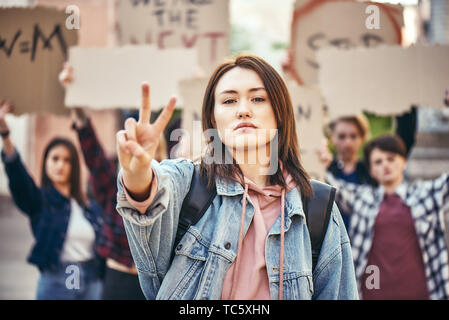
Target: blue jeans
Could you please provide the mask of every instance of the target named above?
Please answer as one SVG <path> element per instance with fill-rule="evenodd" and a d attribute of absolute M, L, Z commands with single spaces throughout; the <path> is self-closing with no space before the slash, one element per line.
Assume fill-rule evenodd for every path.
<path fill-rule="evenodd" d="M 61 263 L 52 269 L 42 271 L 38 281 L 36 297 L 37 300 L 96 300 L 101 299 L 103 285 L 102 280 L 98 277 L 96 269 L 93 263 L 89 262 L 82 262 L 80 263 Z"/>

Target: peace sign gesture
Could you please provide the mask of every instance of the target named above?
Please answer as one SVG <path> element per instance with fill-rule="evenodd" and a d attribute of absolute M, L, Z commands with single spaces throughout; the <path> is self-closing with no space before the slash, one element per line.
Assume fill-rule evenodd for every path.
<path fill-rule="evenodd" d="M 139 113 L 139 120 L 137 121 L 133 118 L 126 119 L 124 130 L 120 130 L 116 135 L 118 156 L 123 172 L 123 177 L 126 188 L 130 191 L 135 199 L 144 198 L 148 195 L 149 189 L 152 179 L 152 171 L 150 165 L 151 161 L 155 156 L 158 146 L 160 137 L 172 116 L 176 103 L 176 98 L 171 98 L 168 103 L 154 123 L 150 124 L 150 117 L 151 113 L 150 102 L 150 88 L 148 83 L 144 82 L 142 85 L 142 104 Z"/>

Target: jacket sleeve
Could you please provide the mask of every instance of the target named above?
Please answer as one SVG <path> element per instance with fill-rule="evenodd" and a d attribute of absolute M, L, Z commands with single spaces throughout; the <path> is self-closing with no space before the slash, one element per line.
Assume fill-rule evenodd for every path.
<path fill-rule="evenodd" d="M 97 137 L 89 119 L 83 129 L 76 129 L 83 154 L 86 164 L 93 179 L 90 179 L 96 199 L 102 208 L 108 207 L 109 202 L 112 201 L 111 196 L 117 193 L 116 184 L 116 167 L 112 160 L 107 159 L 104 151 Z"/>
<path fill-rule="evenodd" d="M 336 178 L 331 172 L 327 172 L 325 176 L 326 182 L 335 187 L 337 190 L 335 197 L 335 201 L 339 207 L 345 212 L 349 214 L 352 214 L 357 191 L 360 186 L 356 184 L 347 182 L 341 179 Z"/>
<path fill-rule="evenodd" d="M 416 200 L 418 205 L 417 208 L 424 210 L 431 215 L 435 214 L 444 226 L 443 208 L 449 203 L 449 173 L 445 173 L 436 178 L 436 179 L 419 182 L 416 182 L 415 187 L 412 194 Z"/>
<path fill-rule="evenodd" d="M 16 150 L 12 156 L 6 156 L 2 150 L 1 156 L 4 163 L 5 169 L 9 182 L 9 188 L 15 204 L 26 214 L 31 218 L 36 218 L 41 209 L 42 203 L 42 197 L 41 190 L 36 185 L 34 181 L 24 166 L 20 156 Z"/>
<path fill-rule="evenodd" d="M 329 224 L 323 243 L 319 258 L 315 269 L 313 275 L 314 290 L 313 299 L 322 300 L 358 300 L 359 298 L 353 260 L 350 242 L 344 224 L 337 206 L 334 204 Z"/>
<path fill-rule="evenodd" d="M 124 220 L 124 224 L 131 250 L 140 278 L 146 278 L 140 283 L 145 283 L 148 287 L 142 288 L 145 295 L 148 299 L 155 299 L 161 283 L 170 266 L 170 258 L 175 239 L 178 224 L 179 216 L 183 201 L 189 190 L 194 167 L 193 162 L 188 159 L 175 159 L 165 160 L 159 163 L 155 160 L 152 161 L 151 166 L 155 174 L 153 179 L 156 179 L 156 194 L 149 195 L 153 200 L 143 213 L 128 201 L 121 178 L 123 174 L 120 170 L 118 177 L 117 210 Z"/>

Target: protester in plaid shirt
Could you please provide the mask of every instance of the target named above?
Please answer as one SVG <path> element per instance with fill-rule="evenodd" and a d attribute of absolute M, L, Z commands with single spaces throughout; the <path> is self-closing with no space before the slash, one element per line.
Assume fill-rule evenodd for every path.
<path fill-rule="evenodd" d="M 128 241 L 121 216 L 116 212 L 116 197 L 117 191 L 116 178 L 118 169 L 115 161 L 107 158 L 101 145 L 98 140 L 91 122 L 82 109 L 75 109 L 73 113 L 73 129 L 77 131 L 79 140 L 85 161 L 91 174 L 90 184 L 95 198 L 104 210 L 104 222 L 98 247 L 98 252 L 106 261 L 106 269 L 103 293 L 103 299 L 108 300 L 145 299 L 140 287 L 136 268 L 130 250 Z M 157 156 L 159 161 L 166 157 L 166 147 L 163 140 L 161 141 Z"/>
<path fill-rule="evenodd" d="M 130 251 L 122 220 L 115 209 L 116 203 L 115 194 L 117 190 L 115 182 L 117 170 L 117 166 L 113 160 L 107 159 L 90 121 L 81 109 L 77 109 L 73 114 L 75 114 L 73 127 L 77 132 L 84 158 L 91 174 L 90 185 L 96 200 L 104 210 L 104 222 L 98 247 L 98 252 L 106 261 L 106 270 L 104 282 L 103 299 L 109 300 L 122 299 L 144 299 L 138 279 L 137 272 Z"/>
<path fill-rule="evenodd" d="M 372 176 L 378 183 L 378 187 L 367 185 L 355 185 L 334 177 L 331 173 L 327 173 L 326 178 L 329 183 L 338 188 L 336 203 L 345 211 L 351 213 L 351 226 L 349 231 L 357 279 L 361 298 L 366 299 L 449 299 L 449 280 L 448 257 L 444 234 L 444 220 L 442 216 L 442 207 L 449 202 L 449 173 L 442 174 L 439 178 L 429 181 L 410 183 L 405 182 L 403 174 L 406 164 L 406 153 L 404 144 L 398 136 L 386 135 L 369 142 L 365 148 L 365 160 Z"/>

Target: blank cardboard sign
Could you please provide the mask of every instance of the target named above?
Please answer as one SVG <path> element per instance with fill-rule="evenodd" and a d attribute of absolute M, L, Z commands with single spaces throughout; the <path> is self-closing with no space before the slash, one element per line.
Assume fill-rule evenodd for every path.
<path fill-rule="evenodd" d="M 319 76 L 322 93 L 329 110 L 329 116 L 333 118 L 343 115 L 356 114 L 363 110 L 384 115 L 399 114 L 408 110 L 413 105 L 423 105 L 429 107 L 444 107 L 445 90 L 449 87 L 449 46 L 416 46 L 405 48 L 398 46 L 384 46 L 371 49 L 359 48 L 347 50 L 329 49 L 320 50 L 318 54 L 318 60 L 321 66 Z"/>
<path fill-rule="evenodd" d="M 364 47 L 375 47 L 380 44 L 401 44 L 401 29 L 403 25 L 402 6 L 364 1 L 364 2 L 341 0 L 297 0 L 295 6 L 292 22 L 291 37 L 291 48 L 292 52 L 291 59 L 292 66 L 291 70 L 292 76 L 300 85 L 316 85 L 318 80 L 317 76 L 320 65 L 316 59 L 316 53 L 323 48 L 332 47 L 341 48 Z"/>
<path fill-rule="evenodd" d="M 116 31 L 119 45 L 134 44 L 145 44 L 156 45 L 159 49 L 172 48 L 198 48 L 198 64 L 206 76 L 229 54 L 230 25 L 229 16 L 229 0 L 187 1 L 172 0 L 158 1 L 140 1 L 116 0 L 115 4 L 116 18 Z"/>
<path fill-rule="evenodd" d="M 177 155 L 193 159 L 194 159 L 200 156 L 206 146 L 202 131 L 202 126 L 201 122 L 203 98 L 209 79 L 201 77 L 194 78 L 186 79 L 181 80 L 178 84 L 180 96 L 181 96 L 183 101 L 182 120 L 182 128 L 185 134 L 187 134 L 183 137 L 188 139 L 183 141 L 183 150 Z"/>
<path fill-rule="evenodd" d="M 46 112 L 56 114 L 67 114 L 68 110 L 64 106 L 64 90 L 57 79 L 66 58 L 69 46 L 77 45 L 77 30 L 68 30 L 65 25 L 68 16 L 64 11 L 48 8 L 35 7 L 37 8 L 0 8 L 0 98 L 10 100 L 14 105 L 14 115 L 32 112 Z"/>
<path fill-rule="evenodd" d="M 67 107 L 86 106 L 94 109 L 115 108 L 139 108 L 141 104 L 141 84 L 144 80 L 149 82 L 151 95 L 150 97 L 153 110 L 157 110 L 167 104 L 171 96 L 178 94 L 177 87 L 179 80 L 193 75 L 196 66 L 197 56 L 196 49 L 175 49 L 159 50 L 150 46 L 126 46 L 118 48 L 87 48 L 71 47 L 69 54 L 69 62 L 73 67 L 73 81 L 67 88 L 65 103 Z M 178 104 L 183 103 L 178 98 Z"/>
<path fill-rule="evenodd" d="M 324 181 L 325 167 L 319 160 L 317 151 L 323 142 L 324 138 L 323 130 L 324 122 L 324 102 L 319 88 L 313 87 L 300 86 L 292 81 L 288 83 L 288 88 L 291 96 L 296 122 L 296 128 L 300 150 L 301 162 L 306 170 L 313 179 Z"/>

